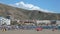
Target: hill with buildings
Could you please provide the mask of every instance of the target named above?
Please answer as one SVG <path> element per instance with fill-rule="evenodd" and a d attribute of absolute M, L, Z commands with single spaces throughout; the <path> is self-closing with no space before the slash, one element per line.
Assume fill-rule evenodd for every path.
<path fill-rule="evenodd" d="M 2 4 L 0 2 L 0 16 L 1 16 L 5 17 L 9 15 L 11 18 L 12 19 L 18 19 L 25 20 L 30 19 L 28 20 L 32 19 L 31 20 L 33 19 L 38 20 L 60 20 L 60 14 L 56 13 L 47 13 L 42 11 L 36 10 L 28 10 L 20 8 L 14 7 L 8 5 Z"/>

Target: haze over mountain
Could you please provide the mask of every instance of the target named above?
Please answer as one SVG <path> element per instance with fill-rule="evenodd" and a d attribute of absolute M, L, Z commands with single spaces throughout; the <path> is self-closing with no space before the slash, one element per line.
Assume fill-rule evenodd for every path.
<path fill-rule="evenodd" d="M 3 4 L 0 3 L 0 16 L 1 16 L 5 17 L 9 15 L 14 19 L 23 19 L 21 20 L 26 19 L 24 20 L 30 19 L 43 20 L 60 20 L 60 13 L 51 13 L 38 10 L 30 10 L 19 8 L 7 5 Z"/>

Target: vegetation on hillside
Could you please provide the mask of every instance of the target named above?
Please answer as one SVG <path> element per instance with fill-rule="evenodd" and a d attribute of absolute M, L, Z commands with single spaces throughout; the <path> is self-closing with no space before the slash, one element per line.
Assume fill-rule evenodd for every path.
<path fill-rule="evenodd" d="M 0 16 L 6 17 L 6 16 L 10 15 L 11 17 L 11 18 L 24 20 L 23 19 L 25 20 L 30 19 L 43 20 L 60 20 L 60 14 L 52 13 L 48 13 L 36 10 L 28 10 L 20 8 L 9 6 L 4 4 L 0 4 Z"/>

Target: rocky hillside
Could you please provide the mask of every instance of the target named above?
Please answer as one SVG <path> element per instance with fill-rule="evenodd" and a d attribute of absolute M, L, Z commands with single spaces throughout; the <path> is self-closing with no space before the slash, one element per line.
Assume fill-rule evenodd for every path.
<path fill-rule="evenodd" d="M 26 19 L 31 19 L 44 20 L 60 20 L 60 14 L 54 13 L 48 13 L 36 10 L 28 10 L 20 8 L 14 7 L 8 5 L 2 4 L 0 2 L 0 16 L 6 17 L 6 16 L 10 15 L 12 17 L 10 18 L 17 19 L 23 19 L 21 20 Z"/>

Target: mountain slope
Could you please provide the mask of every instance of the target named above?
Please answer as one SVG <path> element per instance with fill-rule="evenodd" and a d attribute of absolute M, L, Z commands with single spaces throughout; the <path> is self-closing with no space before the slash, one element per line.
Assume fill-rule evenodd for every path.
<path fill-rule="evenodd" d="M 14 19 L 23 19 L 21 20 L 26 19 L 24 20 L 29 19 L 43 20 L 60 20 L 60 14 L 54 13 L 48 13 L 36 10 L 28 10 L 20 8 L 9 6 L 4 4 L 0 4 L 0 16 L 1 16 L 5 17 L 9 15 Z"/>

